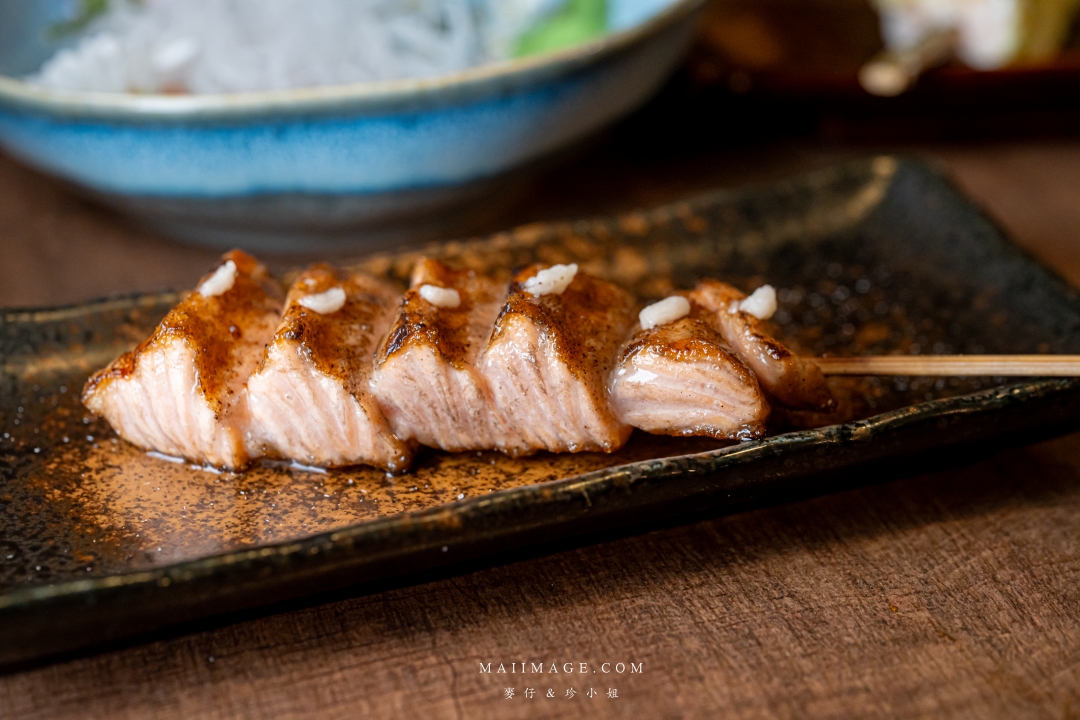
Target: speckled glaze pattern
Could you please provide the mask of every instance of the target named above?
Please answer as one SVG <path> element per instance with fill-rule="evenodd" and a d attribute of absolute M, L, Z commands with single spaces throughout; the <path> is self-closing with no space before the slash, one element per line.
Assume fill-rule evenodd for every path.
<path fill-rule="evenodd" d="M 193 620 L 520 549 L 542 549 L 559 539 L 627 526 L 647 528 L 666 518 L 729 511 L 750 503 L 786 501 L 850 483 L 878 482 L 893 473 L 1067 430 L 1080 425 L 1080 380 L 842 378 L 831 381 L 840 402 L 832 414 L 775 418 L 767 437 L 743 444 L 638 434 L 619 453 L 506 457 L 496 453 L 422 453 L 412 473 L 395 477 L 365 467 L 324 473 L 271 464 L 242 475 L 219 474 L 151 457 L 121 442 L 78 404 L 78 391 L 87 375 L 142 340 L 178 297 L 152 294 L 53 310 L 0 312 L 0 666 Z M 1080 297 L 1018 249 L 944 180 L 919 164 L 885 157 L 828 169 L 767 188 L 719 193 L 618 218 L 528 227 L 480 240 L 450 243 L 422 252 L 462 266 L 502 275 L 533 262 L 574 262 L 651 300 L 715 275 L 747 290 L 766 280 L 782 289 L 774 327 L 778 337 L 801 354 L 1080 352 Z M 377 256 L 356 265 L 404 287 L 416 254 Z M 817 429 L 791 431 L 797 422 Z"/>

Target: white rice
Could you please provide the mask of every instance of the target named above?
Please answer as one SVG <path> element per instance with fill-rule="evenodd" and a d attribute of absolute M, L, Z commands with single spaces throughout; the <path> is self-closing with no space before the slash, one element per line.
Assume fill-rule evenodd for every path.
<path fill-rule="evenodd" d="M 528 278 L 523 285 L 524 290 L 536 297 L 552 294 L 561 295 L 573 281 L 578 271 L 577 263 L 568 265 L 558 264 L 549 268 L 542 270 L 532 277 Z"/>
<path fill-rule="evenodd" d="M 420 288 L 419 293 L 422 298 L 436 307 L 443 308 L 456 308 L 460 306 L 461 302 L 460 295 L 457 290 L 439 287 L 427 283 Z"/>
<path fill-rule="evenodd" d="M 338 286 L 321 293 L 314 294 L 303 297 L 297 302 L 302 306 L 319 314 L 328 315 L 335 313 L 343 307 L 346 301 L 346 294 L 342 287 Z"/>
<path fill-rule="evenodd" d="M 29 81 L 49 88 L 109 92 L 159 93 L 164 92 L 213 93 L 255 91 L 333 85 L 411 77 L 430 77 L 509 57 L 519 36 L 540 17 L 566 0 L 138 0 L 111 0 L 108 12 L 93 22 L 82 40 L 47 61 Z"/>
<path fill-rule="evenodd" d="M 679 296 L 672 296 L 644 308 L 639 314 L 639 320 L 642 328 L 647 330 L 674 322 L 688 315 L 691 309 L 691 305 L 685 297 Z"/>
<path fill-rule="evenodd" d="M 227 292 L 234 286 L 237 275 L 237 267 L 233 261 L 229 260 L 217 268 L 215 272 L 200 285 L 198 292 L 203 296 L 208 298 L 222 295 Z"/>

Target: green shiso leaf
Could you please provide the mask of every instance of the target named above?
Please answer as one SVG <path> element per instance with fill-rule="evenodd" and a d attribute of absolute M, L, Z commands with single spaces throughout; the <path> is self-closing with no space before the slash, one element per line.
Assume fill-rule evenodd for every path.
<path fill-rule="evenodd" d="M 80 0 L 78 13 L 73 18 L 53 25 L 47 31 L 48 39 L 57 40 L 82 31 L 96 18 L 105 13 L 109 8 L 110 0 Z M 137 5 L 142 0 L 128 0 L 130 4 Z"/>
<path fill-rule="evenodd" d="M 73 18 L 53 25 L 48 29 L 48 34 L 51 39 L 58 39 L 81 31 L 95 18 L 104 13 L 108 8 L 109 0 L 81 0 L 79 11 Z"/>
<path fill-rule="evenodd" d="M 520 57 L 557 50 L 583 43 L 604 35 L 608 29 L 606 0 L 570 0 L 559 9 L 543 19 L 519 38 L 514 56 Z"/>

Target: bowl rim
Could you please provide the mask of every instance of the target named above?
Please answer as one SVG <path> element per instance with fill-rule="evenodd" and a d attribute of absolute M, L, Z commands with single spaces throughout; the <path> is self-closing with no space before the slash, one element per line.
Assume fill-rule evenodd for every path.
<path fill-rule="evenodd" d="M 120 120 L 191 120 L 237 119 L 253 115 L 316 113 L 346 110 L 367 113 L 391 112 L 461 101 L 508 91 L 567 75 L 617 54 L 693 15 L 708 0 L 673 0 L 668 6 L 644 22 L 586 43 L 553 52 L 489 63 L 438 76 L 266 91 L 196 95 L 140 94 L 46 89 L 13 77 L 0 75 L 0 107 L 37 111 L 59 116 L 106 118 Z"/>

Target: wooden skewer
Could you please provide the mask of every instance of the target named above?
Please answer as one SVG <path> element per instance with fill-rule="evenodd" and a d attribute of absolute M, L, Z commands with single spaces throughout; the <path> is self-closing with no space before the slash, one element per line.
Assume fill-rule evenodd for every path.
<path fill-rule="evenodd" d="M 884 51 L 865 64 L 859 71 L 859 82 L 866 91 L 874 95 L 885 97 L 892 97 L 907 91 L 925 71 L 947 61 L 953 54 L 956 42 L 956 34 L 950 31 L 941 31 L 930 34 L 914 47 L 902 50 L 888 50 Z"/>
<path fill-rule="evenodd" d="M 936 356 L 911 355 L 901 356 L 831 357 L 814 359 L 824 375 L 880 375 L 978 377 L 995 376 L 1036 377 L 1080 377 L 1080 355 L 968 355 Z"/>

